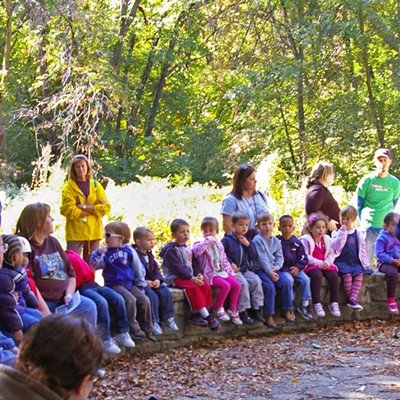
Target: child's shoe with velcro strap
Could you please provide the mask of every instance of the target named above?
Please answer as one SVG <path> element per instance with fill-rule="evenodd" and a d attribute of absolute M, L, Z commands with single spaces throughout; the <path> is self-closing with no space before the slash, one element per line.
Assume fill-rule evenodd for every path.
<path fill-rule="evenodd" d="M 199 326 L 201 326 L 205 327 L 208 325 L 208 321 L 201 317 L 202 316 L 198 313 L 192 313 L 189 320 L 189 323 Z"/>
<path fill-rule="evenodd" d="M 328 308 L 332 316 L 339 317 L 341 316 L 341 314 L 339 306 L 337 302 L 333 302 L 328 305 Z"/>
<path fill-rule="evenodd" d="M 238 325 L 242 325 L 243 323 L 243 321 L 241 320 L 239 315 L 237 311 L 233 311 L 229 309 L 227 311 L 228 316 L 229 314 L 230 319 L 234 324 Z"/>
<path fill-rule="evenodd" d="M 325 317 L 325 312 L 321 303 L 315 303 L 314 305 L 314 309 L 317 316 L 320 317 Z"/>
<path fill-rule="evenodd" d="M 358 302 L 356 299 L 350 298 L 347 304 L 347 307 L 352 308 L 352 309 L 360 311 L 364 309 L 363 308 Z"/>
<path fill-rule="evenodd" d="M 153 331 L 152 329 L 153 334 L 158 335 L 162 335 L 163 333 L 162 329 L 159 324 L 160 323 L 154 322 L 153 323 Z"/>
<path fill-rule="evenodd" d="M 389 313 L 393 315 L 395 315 L 399 314 L 399 311 L 397 305 L 395 301 L 388 301 L 387 305 Z"/>
<path fill-rule="evenodd" d="M 219 322 L 215 319 L 214 318 L 210 313 L 205 319 L 208 323 L 208 326 L 210 330 L 216 330 L 221 327 L 220 326 Z"/>
<path fill-rule="evenodd" d="M 297 308 L 297 312 L 306 320 L 313 320 L 313 316 L 312 315 L 309 311 L 308 307 L 302 305 Z"/>
<path fill-rule="evenodd" d="M 168 319 L 164 322 L 166 324 L 168 328 L 174 331 L 178 331 L 179 329 L 179 328 L 176 323 L 174 319 L 174 317 L 172 317 Z"/>
<path fill-rule="evenodd" d="M 218 319 L 225 322 L 230 321 L 231 318 L 230 317 L 225 311 L 223 307 L 217 310 L 216 313 Z"/>
<path fill-rule="evenodd" d="M 263 314 L 263 313 L 262 309 L 253 309 L 252 311 L 253 318 L 257 321 L 263 323 L 265 323 L 266 320 Z"/>
<path fill-rule="evenodd" d="M 243 323 L 247 325 L 250 325 L 254 323 L 254 320 L 248 315 L 247 311 L 244 311 L 239 313 L 239 316 Z"/>

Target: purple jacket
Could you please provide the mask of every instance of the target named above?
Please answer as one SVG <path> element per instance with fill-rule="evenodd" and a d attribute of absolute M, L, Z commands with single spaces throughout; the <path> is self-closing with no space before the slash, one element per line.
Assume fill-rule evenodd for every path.
<path fill-rule="evenodd" d="M 308 262 L 308 258 L 305 252 L 304 246 L 296 236 L 292 235 L 290 239 L 286 240 L 280 235 L 276 236 L 281 242 L 282 249 L 283 253 L 284 261 L 283 265 L 280 271 L 285 272 L 290 272 L 290 267 L 294 266 L 302 270 L 307 266 Z"/>
<path fill-rule="evenodd" d="M 157 262 L 154 257 L 153 253 L 149 250 L 146 254 L 148 257 L 148 263 L 146 260 L 143 254 L 140 252 L 138 250 L 135 246 L 132 246 L 136 251 L 139 257 L 139 259 L 144 266 L 146 271 L 145 279 L 151 281 L 159 280 L 161 282 L 165 281 L 160 271 L 159 266 Z"/>
<path fill-rule="evenodd" d="M 237 237 L 234 232 L 230 232 L 225 235 L 221 241 L 223 245 L 229 262 L 231 263 L 235 263 L 241 272 L 243 273 L 247 272 L 250 268 L 250 261 L 256 259 L 256 251 L 249 238 L 247 237 L 251 245 L 247 247 L 241 243 Z"/>
<path fill-rule="evenodd" d="M 212 284 L 213 277 L 215 276 L 215 268 L 213 263 L 213 259 L 211 253 L 211 248 L 212 242 L 217 247 L 220 257 L 220 265 L 221 271 L 223 271 L 230 276 L 234 276 L 235 274 L 227 258 L 224 248 L 222 244 L 217 238 L 210 236 L 199 242 L 195 243 L 192 250 L 199 262 L 199 265 L 202 272 L 207 283 Z"/>
<path fill-rule="evenodd" d="M 377 259 L 378 269 L 384 263 L 388 264 L 392 264 L 394 259 L 400 259 L 400 240 L 388 232 L 382 229 L 379 234 L 376 240 L 375 245 L 375 252 Z"/>
<path fill-rule="evenodd" d="M 348 231 L 340 229 L 339 230 L 332 232 L 332 238 L 331 245 L 337 257 L 340 255 L 347 241 Z M 356 230 L 357 235 L 358 249 L 358 256 L 361 263 L 364 269 L 368 269 L 372 266 L 367 255 L 366 244 L 364 239 L 363 234 L 360 230 Z"/>

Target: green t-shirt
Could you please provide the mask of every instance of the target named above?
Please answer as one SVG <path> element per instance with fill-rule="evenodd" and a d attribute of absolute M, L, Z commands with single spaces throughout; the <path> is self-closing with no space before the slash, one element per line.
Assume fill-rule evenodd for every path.
<path fill-rule="evenodd" d="M 374 228 L 382 228 L 384 218 L 386 214 L 393 211 L 394 205 L 400 197 L 400 181 L 395 177 L 389 174 L 386 178 L 380 178 L 376 172 L 368 175 L 361 179 L 358 185 L 357 192 L 357 196 L 363 198 L 364 201 L 361 207 L 361 226 L 363 229 Z"/>

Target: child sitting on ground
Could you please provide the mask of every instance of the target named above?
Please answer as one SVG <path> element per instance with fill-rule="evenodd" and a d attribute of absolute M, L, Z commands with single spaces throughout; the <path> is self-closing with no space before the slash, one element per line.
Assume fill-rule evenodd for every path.
<path fill-rule="evenodd" d="M 157 262 L 154 257 L 152 250 L 154 246 L 154 234 L 149 228 L 143 227 L 139 227 L 134 230 L 133 237 L 135 243 L 134 248 L 138 254 L 145 277 L 146 283 L 145 290 L 146 294 L 150 299 L 152 308 L 153 328 L 153 332 L 161 334 L 162 330 L 159 325 L 160 319 L 170 329 L 177 332 L 179 329 L 174 320 L 174 307 L 172 295 L 165 283 Z"/>
<path fill-rule="evenodd" d="M 196 325 L 203 326 L 208 326 L 210 330 L 215 330 L 219 328 L 220 324 L 212 316 L 206 308 L 212 306 L 212 298 L 210 286 L 205 282 L 202 274 L 194 271 L 192 264 L 192 251 L 187 244 L 190 237 L 190 231 L 188 223 L 182 219 L 176 219 L 172 221 L 170 228 L 174 240 L 163 247 L 160 254 L 163 259 L 162 267 L 164 272 L 164 281 L 168 284 L 181 289 L 184 289 L 192 312 L 189 322 Z"/>
<path fill-rule="evenodd" d="M 240 291 L 240 284 L 226 256 L 223 245 L 217 238 L 219 228 L 217 219 L 213 217 L 205 217 L 201 224 L 201 229 L 204 239 L 194 244 L 192 249 L 194 254 L 198 260 L 200 269 L 204 276 L 205 281 L 213 287 L 218 289 L 214 307 L 217 317 L 222 321 L 231 321 L 238 325 L 243 324 L 237 311 Z M 229 294 L 229 308 L 225 313 L 224 303 Z"/>
<path fill-rule="evenodd" d="M 66 250 L 66 253 L 76 273 L 76 282 L 77 290 L 84 296 L 93 300 L 96 305 L 97 311 L 97 325 L 99 329 L 100 336 L 102 340 L 104 351 L 110 354 L 119 354 L 121 351 L 117 344 L 130 348 L 136 347 L 129 334 L 129 323 L 126 310 L 124 298 L 118 293 L 109 287 L 99 285 L 94 281 L 95 275 L 91 267 L 83 260 L 79 254 L 71 250 Z M 109 305 L 111 306 L 114 312 L 114 317 L 116 333 L 115 340 L 111 336 L 110 328 L 111 324 L 110 318 Z"/>
<path fill-rule="evenodd" d="M 347 306 L 356 310 L 361 311 L 363 308 L 359 303 L 357 299 L 362 285 L 364 274 L 370 274 L 373 272 L 367 254 L 365 241 L 363 237 L 363 232 L 352 227 L 357 218 L 357 210 L 352 205 L 347 205 L 341 209 L 339 214 L 341 226 L 339 230 L 332 232 L 332 246 L 337 256 L 335 260 L 335 264 L 339 270 L 339 274 L 342 278 L 343 286 L 348 299 Z"/>
<path fill-rule="evenodd" d="M 120 220 L 108 223 L 105 227 L 105 233 L 106 247 L 102 247 L 92 253 L 90 260 L 92 266 L 96 269 L 103 269 L 103 277 L 106 286 L 110 287 L 123 296 L 125 300 L 128 319 L 130 323 L 130 327 L 133 334 L 136 338 L 141 338 L 146 335 L 149 340 L 155 342 L 156 340 L 153 334 L 153 326 L 150 302 L 144 291 L 135 285 L 135 278 L 134 271 L 139 268 L 140 262 L 137 254 L 129 244 L 131 233 L 128 225 Z M 141 329 L 136 319 L 136 314 L 145 332 L 145 335 Z"/>
<path fill-rule="evenodd" d="M 3 246 L 7 246 L 0 272 L 0 328 L 2 332 L 11 337 L 12 336 L 17 343 L 21 342 L 24 333 L 28 331 L 30 327 L 39 321 L 43 316 L 40 311 L 35 308 L 38 304 L 35 297 L 29 288 L 27 274 L 21 265 L 23 260 L 22 243 L 16 235 L 2 235 Z M 31 307 L 27 307 L 27 301 L 30 303 Z"/>
<path fill-rule="evenodd" d="M 300 239 L 305 249 L 308 259 L 308 264 L 305 268 L 305 271 L 311 279 L 311 293 L 315 311 L 318 317 L 324 317 L 325 313 L 321 301 L 321 290 L 323 276 L 327 280 L 330 291 L 330 301 L 328 308 L 331 314 L 336 317 L 340 317 L 339 298 L 339 285 L 338 268 L 333 264 L 335 257 L 335 253 L 331 245 L 331 238 L 326 234 L 328 223 L 328 219 L 324 214 L 318 213 L 310 215 L 304 227 L 305 233 Z"/>
<path fill-rule="evenodd" d="M 261 278 L 264 294 L 264 313 L 266 316 L 266 325 L 271 328 L 277 328 L 273 316 L 275 313 L 275 303 L 276 289 L 279 289 L 281 298 L 281 307 L 283 311 L 283 317 L 287 322 L 291 322 L 295 319 L 292 312 L 293 308 L 293 295 L 292 284 L 285 274 L 280 272 L 284 260 L 280 241 L 272 234 L 275 224 L 273 216 L 267 212 L 263 212 L 257 218 L 257 226 L 260 231 L 254 238 L 252 242 L 256 250 L 256 260 L 251 263 L 252 269 Z"/>
<path fill-rule="evenodd" d="M 249 316 L 248 309 L 253 318 L 258 321 L 264 323 L 265 321 L 262 310 L 264 298 L 261 280 L 254 272 L 249 270 L 251 259 L 255 259 L 256 253 L 249 239 L 246 235 L 249 229 L 249 218 L 246 213 L 239 211 L 234 211 L 231 217 L 233 230 L 225 235 L 221 241 L 224 247 L 227 257 L 236 276 L 241 285 L 238 307 L 239 315 L 244 324 L 254 324 L 254 320 Z"/>
<path fill-rule="evenodd" d="M 312 320 L 313 318 L 308 309 L 311 298 L 310 281 L 304 270 L 308 263 L 308 259 L 304 247 L 298 238 L 293 233 L 295 227 L 293 217 L 289 215 L 282 215 L 279 220 L 279 229 L 283 235 L 278 235 L 277 237 L 281 242 L 284 260 L 283 265 L 280 271 L 282 273 L 291 281 L 292 285 L 295 283 L 299 285 L 302 301 L 301 305 L 297 307 L 297 310 L 305 320 Z"/>
<path fill-rule="evenodd" d="M 378 235 L 375 245 L 375 252 L 377 259 L 377 266 L 378 270 L 386 275 L 387 295 L 387 306 L 390 314 L 397 314 L 399 313 L 395 298 L 397 284 L 400 264 L 400 241 L 396 236 L 395 227 L 399 224 L 400 215 L 391 211 L 385 216 L 383 228 Z"/>

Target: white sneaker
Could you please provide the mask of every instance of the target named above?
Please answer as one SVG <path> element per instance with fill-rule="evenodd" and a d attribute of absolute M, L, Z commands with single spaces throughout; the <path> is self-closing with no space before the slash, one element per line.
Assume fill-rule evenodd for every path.
<path fill-rule="evenodd" d="M 169 318 L 169 319 L 165 321 L 165 323 L 169 329 L 173 330 L 174 331 L 178 331 L 179 329 L 179 328 L 174 320 L 174 317 L 173 317 Z"/>
<path fill-rule="evenodd" d="M 229 316 L 225 311 L 223 307 L 216 311 L 217 317 L 219 319 L 226 322 L 230 320 L 230 318 Z"/>
<path fill-rule="evenodd" d="M 318 317 L 325 317 L 325 312 L 321 303 L 317 303 L 315 304 L 314 305 L 314 309 Z"/>
<path fill-rule="evenodd" d="M 232 322 L 237 325 L 242 325 L 243 323 L 243 321 L 241 320 L 239 315 L 238 312 L 228 309 L 227 312 Z"/>
<path fill-rule="evenodd" d="M 338 303 L 337 302 L 333 302 L 328 305 L 328 308 L 331 314 L 336 317 L 340 317 L 341 315 L 341 314 Z"/>
<path fill-rule="evenodd" d="M 112 338 L 108 339 L 103 341 L 103 347 L 104 351 L 110 354 L 118 354 L 122 351 L 120 349 Z"/>
<path fill-rule="evenodd" d="M 124 332 L 126 333 L 120 333 L 115 336 L 115 339 L 117 342 L 119 344 L 126 347 L 131 348 L 135 347 L 135 343 L 131 338 L 128 332 Z"/>
<path fill-rule="evenodd" d="M 153 322 L 153 334 L 158 335 L 162 335 L 163 333 L 162 329 L 158 323 L 157 322 Z"/>

